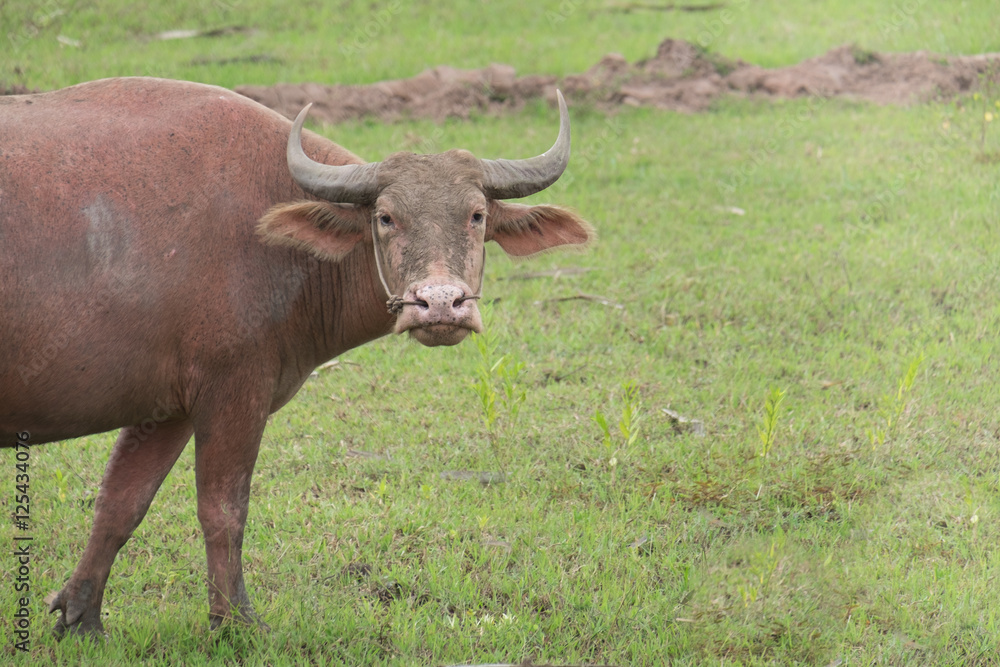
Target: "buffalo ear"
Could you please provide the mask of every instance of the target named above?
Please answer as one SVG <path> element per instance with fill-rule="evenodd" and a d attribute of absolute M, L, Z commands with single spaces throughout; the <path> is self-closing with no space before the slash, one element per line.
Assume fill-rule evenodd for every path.
<path fill-rule="evenodd" d="M 257 232 L 268 244 L 289 246 L 308 251 L 321 259 L 337 261 L 350 252 L 356 244 L 364 240 L 370 213 L 369 208 L 353 205 L 309 201 L 274 206 L 258 221 Z"/>
<path fill-rule="evenodd" d="M 555 247 L 567 245 L 584 246 L 595 238 L 595 232 L 591 226 L 573 212 L 563 208 L 547 205 L 531 206 L 492 200 L 487 218 L 486 240 L 496 241 L 509 256 L 529 256 Z"/>

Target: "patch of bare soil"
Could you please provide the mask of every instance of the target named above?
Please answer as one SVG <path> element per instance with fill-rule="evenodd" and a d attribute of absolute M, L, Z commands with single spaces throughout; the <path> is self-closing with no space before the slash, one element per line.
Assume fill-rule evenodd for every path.
<path fill-rule="evenodd" d="M 1000 82 L 1000 53 L 958 57 L 921 52 L 900 54 L 867 52 L 852 46 L 842 46 L 791 67 L 769 69 L 712 55 L 683 40 L 663 40 L 654 57 L 630 64 L 620 55 L 610 54 L 584 73 L 562 77 L 532 75 L 518 78 L 511 66 L 496 64 L 474 71 L 441 66 L 425 71 L 412 78 L 380 82 L 365 86 L 327 85 L 316 83 L 239 86 L 235 90 L 291 118 L 308 102 L 314 102 L 311 116 L 329 124 L 368 116 L 391 121 L 405 116 L 430 118 L 467 117 L 472 112 L 500 112 L 517 108 L 534 97 L 553 100 L 557 87 L 571 100 L 590 102 L 600 108 L 633 105 L 685 112 L 705 111 L 720 96 L 731 95 L 760 98 L 789 98 L 803 96 L 842 97 L 882 104 L 905 104 L 949 97 L 978 88 L 983 78 Z"/>

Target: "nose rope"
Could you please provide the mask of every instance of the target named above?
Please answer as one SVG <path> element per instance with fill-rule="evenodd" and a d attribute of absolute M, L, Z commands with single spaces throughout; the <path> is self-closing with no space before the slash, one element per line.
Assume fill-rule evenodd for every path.
<path fill-rule="evenodd" d="M 388 298 L 386 305 L 388 312 L 395 315 L 399 314 L 406 305 L 427 306 L 426 302 L 420 301 L 408 301 L 397 295 L 393 294 L 385 278 L 382 266 L 380 249 L 377 240 L 377 234 L 375 218 L 373 216 L 371 225 L 372 229 L 373 246 L 378 276 Z M 468 300 L 476 300 L 481 299 L 485 264 L 485 247 L 484 247 L 479 279 L 479 291 L 473 295 L 464 296 L 456 300 L 454 304 L 460 304 Z"/>

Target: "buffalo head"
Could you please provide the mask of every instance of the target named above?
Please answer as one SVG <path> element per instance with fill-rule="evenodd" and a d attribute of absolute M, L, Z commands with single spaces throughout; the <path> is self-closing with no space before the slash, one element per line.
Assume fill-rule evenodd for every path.
<path fill-rule="evenodd" d="M 559 92 L 560 128 L 556 143 L 544 154 L 525 160 L 484 160 L 462 149 L 429 155 L 396 152 L 381 162 L 335 166 L 318 163 L 306 156 L 301 145 L 301 131 L 309 106 L 297 116 L 288 140 L 287 159 L 292 178 L 305 192 L 321 200 L 279 205 L 260 220 L 259 231 L 269 242 L 298 246 L 325 260 L 339 261 L 360 243 L 373 244 L 376 270 L 389 297 L 388 308 L 397 314 L 394 332 L 408 332 L 424 345 L 453 345 L 463 340 L 469 331 L 481 332 L 482 322 L 476 301 L 482 288 L 485 241 L 496 241 L 510 256 L 527 256 L 559 246 L 586 244 L 593 236 L 589 225 L 569 210 L 549 205 L 530 206 L 503 202 L 539 192 L 554 183 L 567 167 L 570 151 L 569 113 Z"/>

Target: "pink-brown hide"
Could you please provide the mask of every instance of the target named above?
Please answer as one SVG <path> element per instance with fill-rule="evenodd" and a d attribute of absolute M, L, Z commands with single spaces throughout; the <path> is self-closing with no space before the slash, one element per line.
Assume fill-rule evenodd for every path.
<path fill-rule="evenodd" d="M 102 481 L 92 532 L 81 561 L 51 605 L 59 633 L 101 633 L 100 611 L 106 582 L 116 554 L 142 520 L 160 484 L 191 437 L 195 436 L 198 513 L 205 537 L 212 627 L 229 617 L 258 622 L 242 579 L 241 554 L 251 477 L 267 416 L 289 401 L 316 366 L 349 349 L 386 334 L 407 331 L 424 344 L 453 344 L 482 325 L 471 292 L 480 289 L 484 240 L 494 239 L 511 254 L 524 255 L 591 238 L 587 224 L 563 209 L 505 204 L 487 197 L 478 160 L 462 150 L 433 156 L 393 155 L 372 169 L 378 179 L 366 194 L 347 201 L 322 201 L 291 175 L 285 153 L 292 126 L 287 119 L 228 90 L 199 84 L 143 78 L 101 80 L 46 94 L 0 98 L 0 444 L 9 448 L 27 430 L 33 445 L 121 428 Z M 309 158 L 323 165 L 362 164 L 354 154 L 315 134 L 305 133 L 301 143 Z M 388 288 L 409 303 L 398 315 L 389 314 L 374 257 L 378 247 Z"/>

